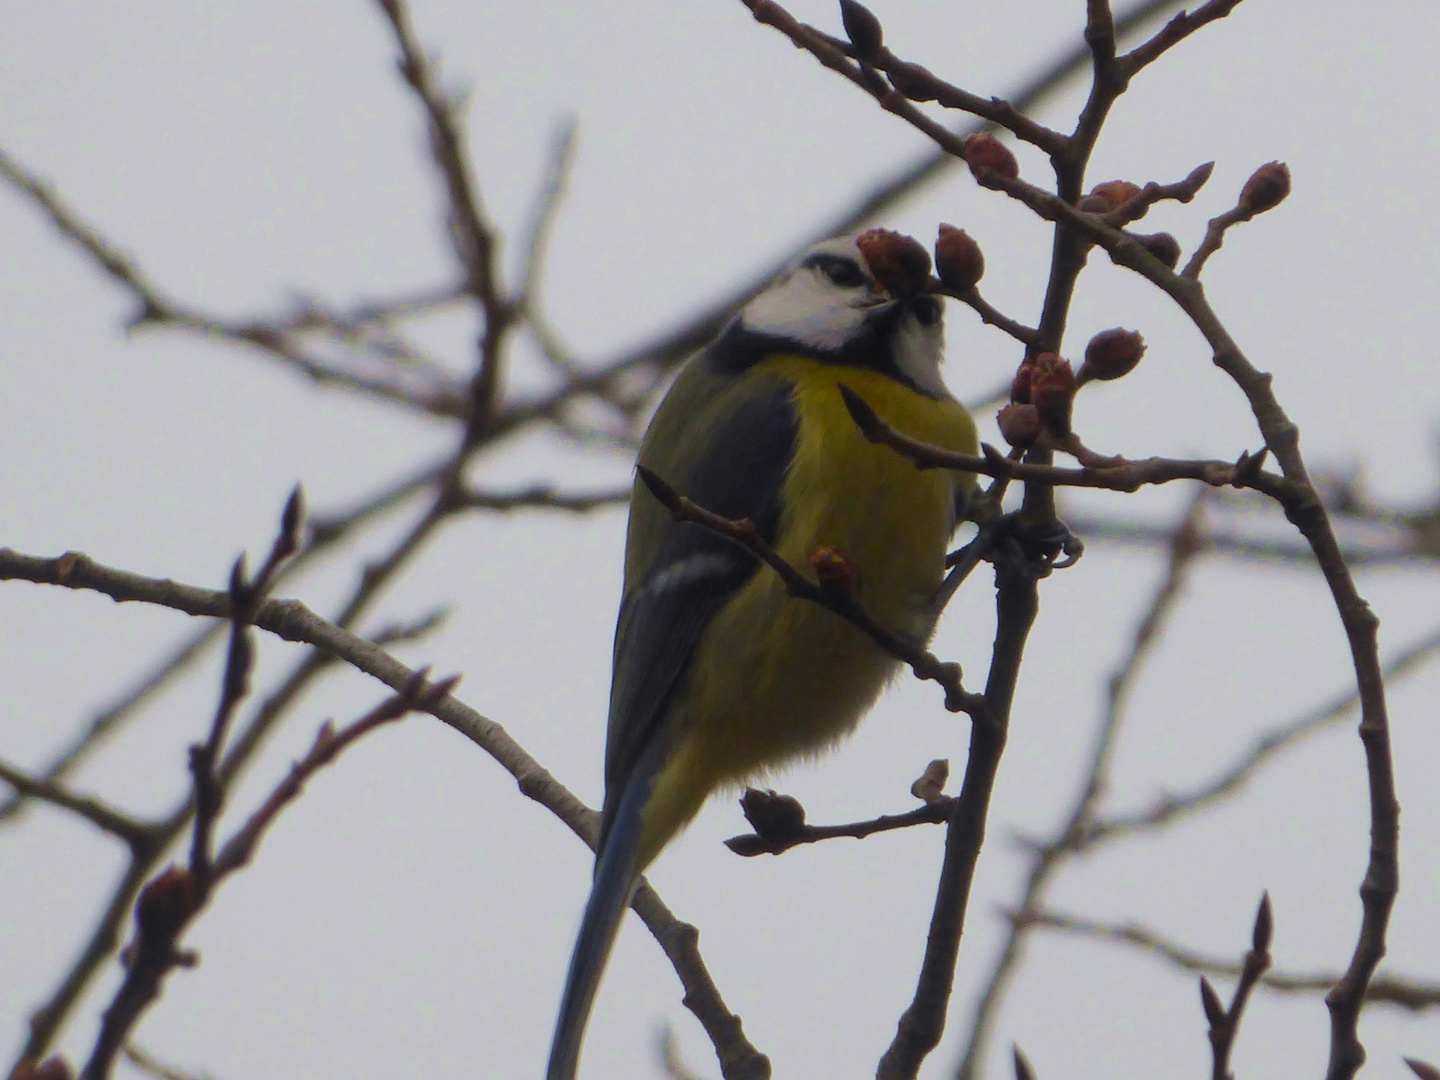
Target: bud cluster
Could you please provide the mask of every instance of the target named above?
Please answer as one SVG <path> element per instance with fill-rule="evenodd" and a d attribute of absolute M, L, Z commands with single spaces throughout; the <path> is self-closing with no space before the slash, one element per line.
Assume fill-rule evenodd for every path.
<path fill-rule="evenodd" d="M 1013 447 L 1026 448 L 1035 444 L 1045 434 L 1061 440 L 1071 434 L 1071 417 L 1077 381 L 1071 365 L 1055 353 L 1048 352 L 1024 359 L 1011 385 L 1011 403 L 1000 410 L 997 418 L 1002 435 Z"/>

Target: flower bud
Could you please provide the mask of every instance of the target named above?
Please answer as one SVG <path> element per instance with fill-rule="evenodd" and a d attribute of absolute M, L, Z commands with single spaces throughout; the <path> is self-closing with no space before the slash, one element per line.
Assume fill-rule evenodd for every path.
<path fill-rule="evenodd" d="M 859 595 L 860 585 L 859 571 L 848 557 L 839 548 L 824 546 L 816 549 L 810 557 L 810 563 L 822 588 L 829 592 L 834 592 L 854 597 Z"/>
<path fill-rule="evenodd" d="M 863 60 L 874 57 L 883 47 L 883 31 L 879 20 L 870 10 L 856 0 L 840 0 L 840 6 L 843 26 L 858 58 Z"/>
<path fill-rule="evenodd" d="M 1251 216 L 1274 208 L 1288 196 L 1291 190 L 1291 176 L 1287 165 L 1278 161 L 1273 161 L 1258 168 L 1247 181 L 1242 190 L 1238 203 L 1239 208 Z"/>
<path fill-rule="evenodd" d="M 943 790 L 949 776 L 949 759 L 934 759 L 929 763 L 920 777 L 915 780 L 911 787 L 911 794 L 925 803 L 932 805 L 945 800 Z"/>
<path fill-rule="evenodd" d="M 137 899 L 135 911 L 137 924 L 142 937 L 174 934 L 195 911 L 195 883 L 190 871 L 173 864 L 142 888 Z"/>
<path fill-rule="evenodd" d="M 939 227 L 939 234 L 934 249 L 936 269 L 941 280 L 945 285 L 957 292 L 964 292 L 974 287 L 983 276 L 985 265 L 983 254 L 977 242 L 964 230 L 942 223 Z"/>
<path fill-rule="evenodd" d="M 1043 426 L 1038 411 L 1034 405 L 1012 403 L 1000 409 L 997 415 L 997 421 L 1001 435 L 1010 446 L 1023 449 L 1030 447 L 1038 440 L 1043 431 Z"/>
<path fill-rule="evenodd" d="M 805 826 L 805 811 L 802 804 L 793 797 L 780 794 L 773 790 L 747 788 L 740 800 L 742 812 L 756 833 L 765 839 L 784 839 L 792 837 Z"/>
<path fill-rule="evenodd" d="M 1136 332 L 1117 327 L 1097 333 L 1087 344 L 1084 363 L 1077 377 L 1078 383 L 1093 379 L 1106 381 L 1120 378 L 1134 369 L 1142 358 L 1146 347 L 1142 336 Z"/>
<path fill-rule="evenodd" d="M 1119 208 L 1141 194 L 1141 188 L 1133 183 L 1121 180 L 1115 180 L 1097 184 L 1081 203 L 1080 208 L 1089 212 L 1106 213 Z"/>
<path fill-rule="evenodd" d="M 1149 253 L 1169 268 L 1174 269 L 1180 258 L 1181 250 L 1178 240 L 1171 234 L 1162 232 L 1148 235 L 1137 235 L 1136 238 Z"/>
<path fill-rule="evenodd" d="M 887 75 L 895 89 L 907 99 L 922 103 L 936 100 L 937 95 L 933 73 L 923 66 L 916 63 L 895 64 L 887 70 Z"/>
<path fill-rule="evenodd" d="M 965 159 L 976 179 L 980 180 L 985 170 L 990 170 L 1009 179 L 1017 179 L 1019 175 L 1018 163 L 1012 152 L 995 136 L 986 131 L 970 135 L 963 143 Z"/>
<path fill-rule="evenodd" d="M 1031 379 L 1034 373 L 1034 364 L 1027 358 L 1018 368 L 1010 389 L 1010 398 L 1012 403 L 1021 404 L 1029 404 L 1031 400 Z"/>
<path fill-rule="evenodd" d="M 1071 434 L 1071 414 L 1076 386 L 1075 376 L 1070 364 L 1053 353 L 1042 353 L 1034 359 L 1034 371 L 1031 377 L 1030 398 L 1046 430 L 1059 437 Z"/>
<path fill-rule="evenodd" d="M 898 297 L 911 297 L 921 292 L 929 280 L 931 265 L 930 254 L 916 239 L 900 233 L 876 228 L 860 234 L 857 244 L 875 280 L 892 295 Z"/>

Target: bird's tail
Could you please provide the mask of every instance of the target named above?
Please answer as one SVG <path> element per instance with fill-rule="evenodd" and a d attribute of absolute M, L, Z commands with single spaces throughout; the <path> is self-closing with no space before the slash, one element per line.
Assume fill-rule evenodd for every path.
<path fill-rule="evenodd" d="M 547 1080 L 574 1080 L 584 1030 L 621 921 L 639 878 L 638 855 L 641 835 L 642 811 L 652 788 L 653 771 L 641 768 L 629 779 L 614 816 L 602 833 L 591 893 L 586 906 L 570 966 L 553 1039 L 546 1076 Z"/>

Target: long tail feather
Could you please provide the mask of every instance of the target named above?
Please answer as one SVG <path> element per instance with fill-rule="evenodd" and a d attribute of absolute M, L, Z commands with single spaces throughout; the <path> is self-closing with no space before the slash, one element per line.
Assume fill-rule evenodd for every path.
<path fill-rule="evenodd" d="M 546 1076 L 548 1080 L 574 1080 L 585 1027 L 621 921 L 639 877 L 637 858 L 641 833 L 641 813 L 651 790 L 652 770 L 638 770 L 627 785 L 615 815 L 602 837 L 593 883 L 571 962 L 553 1039 Z"/>

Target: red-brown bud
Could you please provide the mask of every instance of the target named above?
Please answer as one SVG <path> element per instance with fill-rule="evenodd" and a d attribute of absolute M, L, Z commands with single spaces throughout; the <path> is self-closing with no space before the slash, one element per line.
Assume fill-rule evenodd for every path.
<path fill-rule="evenodd" d="M 858 570 L 847 556 L 838 548 L 825 546 L 817 548 L 810 557 L 810 563 L 817 576 L 820 585 L 824 589 L 852 596 L 858 596 L 860 589 L 860 576 Z"/>
<path fill-rule="evenodd" d="M 863 60 L 874 57 L 883 47 L 883 31 L 880 21 L 870 10 L 856 0 L 840 0 L 840 6 L 843 26 L 858 58 Z"/>
<path fill-rule="evenodd" d="M 1044 429 L 1038 411 L 1034 405 L 1012 403 L 1000 409 L 997 418 L 1000 433 L 1007 443 L 1013 447 L 1024 449 L 1034 444 L 1040 437 Z"/>
<path fill-rule="evenodd" d="M 1076 384 L 1075 376 L 1070 364 L 1053 353 L 1044 353 L 1034 358 L 1034 371 L 1031 377 L 1030 398 L 1045 428 L 1059 438 L 1071 434 L 1071 415 Z"/>
<path fill-rule="evenodd" d="M 1031 400 L 1031 380 L 1034 373 L 1034 364 L 1027 358 L 1019 367 L 1012 381 L 1010 392 L 1011 403 L 1022 404 L 1029 404 Z"/>
<path fill-rule="evenodd" d="M 1242 190 L 1238 203 L 1239 208 L 1252 216 L 1272 209 L 1285 199 L 1291 191 L 1291 176 L 1287 165 L 1278 161 L 1273 161 L 1258 168 L 1247 181 Z"/>
<path fill-rule="evenodd" d="M 745 817 L 759 836 L 769 839 L 783 839 L 791 837 L 802 829 L 805 823 L 805 811 L 801 803 L 793 797 L 779 794 L 773 790 L 747 788 L 739 801 Z"/>
<path fill-rule="evenodd" d="M 857 244 L 873 276 L 880 285 L 896 297 L 911 297 L 921 292 L 929 280 L 931 265 L 930 254 L 916 239 L 900 233 L 876 228 L 860 234 Z"/>
<path fill-rule="evenodd" d="M 935 77 L 928 69 L 917 63 L 895 64 L 887 70 L 887 75 L 895 89 L 907 99 L 922 103 L 937 100 L 937 91 Z"/>
<path fill-rule="evenodd" d="M 173 935 L 195 911 L 195 881 L 189 870 L 172 865 L 142 888 L 136 902 L 136 919 L 142 938 L 157 935 Z"/>
<path fill-rule="evenodd" d="M 1149 253 L 1169 268 L 1174 269 L 1180 259 L 1181 249 L 1178 240 L 1171 234 L 1162 232 L 1148 235 L 1137 235 L 1136 238 Z"/>
<path fill-rule="evenodd" d="M 964 142 L 963 147 L 966 161 L 977 180 L 981 180 L 986 170 L 990 170 L 1009 179 L 1017 179 L 1019 175 L 1018 163 L 1012 152 L 995 136 L 986 131 L 970 135 Z"/>
<path fill-rule="evenodd" d="M 1142 336 L 1136 332 L 1117 327 L 1097 333 L 1086 346 L 1084 363 L 1077 377 L 1077 381 L 1102 380 L 1106 381 L 1121 378 L 1137 366 L 1144 354 L 1146 347 Z"/>
<path fill-rule="evenodd" d="M 939 227 L 939 232 L 934 251 L 937 273 L 943 283 L 957 292 L 964 292 L 974 287 L 983 276 L 985 265 L 983 253 L 975 240 L 964 230 L 942 223 Z"/>
<path fill-rule="evenodd" d="M 1107 213 L 1124 205 L 1141 194 L 1141 188 L 1133 183 L 1121 180 L 1115 180 L 1097 184 L 1081 203 L 1079 208 L 1088 212 Z"/>

